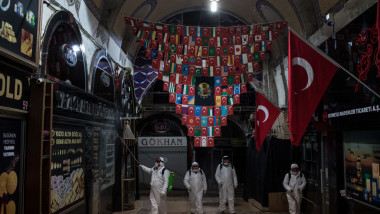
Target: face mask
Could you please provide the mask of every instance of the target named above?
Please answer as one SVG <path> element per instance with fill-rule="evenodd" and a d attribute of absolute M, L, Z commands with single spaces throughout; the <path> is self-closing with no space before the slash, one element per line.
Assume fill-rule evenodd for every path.
<path fill-rule="evenodd" d="M 226 162 L 227 163 L 222 163 L 226 166 L 228 166 L 230 164 Z"/>
<path fill-rule="evenodd" d="M 161 165 L 159 163 L 155 162 L 155 167 L 159 167 Z"/>
<path fill-rule="evenodd" d="M 193 169 L 194 172 L 198 172 L 200 170 L 198 169 Z"/>

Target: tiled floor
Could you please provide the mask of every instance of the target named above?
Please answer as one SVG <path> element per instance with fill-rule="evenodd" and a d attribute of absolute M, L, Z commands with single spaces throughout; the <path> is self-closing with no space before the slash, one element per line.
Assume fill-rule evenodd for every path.
<path fill-rule="evenodd" d="M 188 198 L 185 196 L 169 196 L 166 203 L 167 205 L 167 214 L 186 214 L 190 213 Z M 133 210 L 126 211 L 114 213 L 115 214 L 146 214 L 150 213 L 150 203 L 148 195 L 141 196 L 141 200 L 135 201 L 134 206 L 135 204 L 135 209 Z M 271 214 L 271 212 L 262 212 L 257 208 L 250 203 L 244 200 L 240 196 L 235 199 L 235 209 L 236 213 L 242 214 L 255 213 L 262 213 Z M 218 205 L 219 197 L 204 197 L 203 202 L 203 208 L 205 214 L 218 214 Z M 280 214 L 285 214 L 288 212 L 283 212 Z"/>

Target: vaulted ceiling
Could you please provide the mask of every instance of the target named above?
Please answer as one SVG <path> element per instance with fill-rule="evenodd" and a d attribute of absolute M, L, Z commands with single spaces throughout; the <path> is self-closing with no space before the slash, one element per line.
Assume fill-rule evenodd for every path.
<path fill-rule="evenodd" d="M 311 35 L 326 23 L 325 16 L 328 13 L 335 13 L 342 9 L 347 0 L 218 0 L 218 13 L 231 15 L 243 23 L 248 24 L 264 23 L 279 20 L 283 20 L 287 21 L 289 26 L 305 37 L 307 37 Z M 111 0 L 84 0 L 86 4 L 94 15 L 107 30 L 119 46 L 128 54 L 133 57 L 136 53 L 137 48 L 137 44 L 133 42 L 133 36 L 130 29 L 128 29 L 124 22 L 124 17 L 129 16 L 150 21 L 163 22 L 175 16 L 179 16 L 178 22 L 182 22 L 180 14 L 193 11 L 200 11 L 205 14 L 210 13 L 210 0 Z"/>

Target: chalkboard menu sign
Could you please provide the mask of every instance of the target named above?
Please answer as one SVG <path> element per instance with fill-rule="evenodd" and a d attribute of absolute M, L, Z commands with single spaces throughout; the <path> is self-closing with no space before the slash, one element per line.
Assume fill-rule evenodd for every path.
<path fill-rule="evenodd" d="M 18 213 L 19 184 L 19 181 L 23 179 L 20 177 L 20 149 L 21 131 L 22 125 L 20 120 L 3 118 L 0 118 L 0 210 L 2 214 L 4 209 L 6 209 L 6 213 Z"/>
<path fill-rule="evenodd" d="M 83 148 L 83 140 L 84 132 L 82 127 L 72 126 L 57 124 L 53 124 L 52 143 L 51 175 L 51 209 L 52 213 L 67 207 L 72 204 L 84 198 L 84 176 L 83 157 L 84 153 Z"/>
<path fill-rule="evenodd" d="M 4 53 L 21 60 L 31 66 L 36 67 L 37 65 L 37 60 L 38 52 L 37 47 L 39 47 L 39 28 L 39 20 L 40 0 L 20 0 L 16 1 L 6 0 L 2 0 L 0 6 L 0 22 L 0 53 Z"/>

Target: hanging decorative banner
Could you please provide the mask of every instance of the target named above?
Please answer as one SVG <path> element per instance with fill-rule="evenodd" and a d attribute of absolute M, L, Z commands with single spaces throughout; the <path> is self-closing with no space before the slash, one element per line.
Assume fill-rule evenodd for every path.
<path fill-rule="evenodd" d="M 138 38 L 140 46 L 146 48 L 145 57 L 152 59 L 152 68 L 157 70 L 157 78 L 164 82 L 163 90 L 169 92 L 169 102 L 176 104 L 176 113 L 182 114 L 182 125 L 188 126 L 188 136 L 194 136 L 194 146 L 205 147 L 214 147 L 214 136 L 221 136 L 221 126 L 227 126 L 227 115 L 233 115 L 233 104 L 240 104 L 240 94 L 247 92 L 247 83 L 252 81 L 253 74 L 259 70 L 259 62 L 265 60 L 265 51 L 272 49 L 272 41 L 278 39 L 280 31 L 285 30 L 287 25 L 286 21 L 280 21 L 264 24 L 224 27 L 208 27 L 173 25 L 147 21 L 130 17 L 125 17 L 126 24 L 132 27 L 134 35 Z"/>

